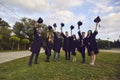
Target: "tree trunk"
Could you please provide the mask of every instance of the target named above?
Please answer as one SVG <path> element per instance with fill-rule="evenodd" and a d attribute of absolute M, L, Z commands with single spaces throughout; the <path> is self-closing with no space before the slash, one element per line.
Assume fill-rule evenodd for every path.
<path fill-rule="evenodd" d="M 20 50 L 19 43 L 18 44 L 18 52 Z"/>
<path fill-rule="evenodd" d="M 14 46 L 14 42 L 12 42 L 12 46 L 11 50 L 13 50 Z"/>

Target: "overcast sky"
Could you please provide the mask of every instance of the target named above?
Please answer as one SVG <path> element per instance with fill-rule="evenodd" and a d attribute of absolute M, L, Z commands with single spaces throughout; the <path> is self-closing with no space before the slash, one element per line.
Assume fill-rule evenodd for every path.
<path fill-rule="evenodd" d="M 40 17 L 42 17 L 44 21 L 45 24 L 49 25 L 53 25 L 53 23 L 57 23 L 58 27 L 57 28 L 58 32 L 60 28 L 60 23 L 63 22 L 65 23 L 64 31 L 69 31 L 70 33 L 70 25 L 74 25 L 75 26 L 75 30 L 74 28 L 73 33 L 77 35 L 78 30 L 77 29 L 77 23 L 80 19 L 83 23 L 83 24 L 81 27 L 81 31 L 85 31 L 87 33 L 88 30 L 90 29 L 94 31 L 95 25 L 95 24 L 93 21 L 96 16 L 100 16 L 102 21 L 100 22 L 101 26 L 102 27 L 98 28 L 99 33 L 96 38 L 100 38 L 106 40 L 108 37 L 113 41 L 118 39 L 120 34 L 120 0 L 0 0 L 0 17 L 2 17 L 2 19 L 7 21 L 11 26 L 13 26 L 15 22 L 20 20 L 22 17 L 26 17 L 31 18 L 36 20 Z"/>

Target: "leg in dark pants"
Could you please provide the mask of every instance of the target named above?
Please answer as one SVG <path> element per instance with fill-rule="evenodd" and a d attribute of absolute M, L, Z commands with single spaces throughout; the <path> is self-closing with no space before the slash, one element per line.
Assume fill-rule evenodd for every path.
<path fill-rule="evenodd" d="M 85 47 L 82 47 L 81 56 L 82 54 L 82 63 L 85 63 Z"/>
<path fill-rule="evenodd" d="M 47 55 L 47 60 L 49 63 L 49 57 L 51 56 Z"/>
<path fill-rule="evenodd" d="M 81 52 L 82 58 L 82 63 L 85 63 L 85 53 L 83 52 Z"/>
<path fill-rule="evenodd" d="M 39 53 L 36 54 L 36 55 L 34 64 L 38 64 L 38 59 Z"/>
<path fill-rule="evenodd" d="M 44 62 L 49 62 L 49 59 L 51 55 L 51 50 L 48 49 L 46 52 L 46 61 Z"/>
<path fill-rule="evenodd" d="M 33 65 L 32 64 L 32 62 L 34 55 L 34 53 L 32 53 L 29 60 L 29 66 Z"/>
<path fill-rule="evenodd" d="M 67 61 L 67 51 L 65 51 L 65 57 Z"/>
<path fill-rule="evenodd" d="M 67 56 L 69 61 L 70 59 L 70 52 L 69 51 Z"/>

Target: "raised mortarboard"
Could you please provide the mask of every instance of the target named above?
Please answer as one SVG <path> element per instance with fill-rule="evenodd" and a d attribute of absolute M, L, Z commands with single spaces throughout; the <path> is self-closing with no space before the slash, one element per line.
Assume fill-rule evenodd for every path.
<path fill-rule="evenodd" d="M 83 25 L 82 24 L 81 20 L 80 22 L 79 20 L 77 24 L 79 25 L 77 26 L 79 26 Z"/>
<path fill-rule="evenodd" d="M 48 27 L 49 31 L 52 30 L 52 26 L 49 25 Z"/>
<path fill-rule="evenodd" d="M 71 30 L 74 29 L 74 26 L 72 25 L 70 26 Z"/>
<path fill-rule="evenodd" d="M 97 16 L 94 20 L 95 23 L 99 23 L 101 20 L 99 16 Z"/>
<path fill-rule="evenodd" d="M 64 27 L 64 23 L 61 23 L 61 27 Z"/>
<path fill-rule="evenodd" d="M 43 23 L 43 20 L 40 16 L 39 19 L 36 21 L 39 23 Z"/>
<path fill-rule="evenodd" d="M 57 27 L 56 23 L 54 23 L 53 26 L 55 29 Z"/>

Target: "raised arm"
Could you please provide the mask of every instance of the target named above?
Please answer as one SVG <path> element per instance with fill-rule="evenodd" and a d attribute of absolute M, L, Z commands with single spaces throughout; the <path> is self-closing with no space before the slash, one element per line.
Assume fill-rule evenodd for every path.
<path fill-rule="evenodd" d="M 37 29 L 36 31 L 37 23 L 35 23 L 34 26 L 34 34 L 37 34 Z"/>
<path fill-rule="evenodd" d="M 98 26 L 98 23 L 96 23 L 95 30 L 96 31 L 98 31 L 98 27 L 97 29 Z"/>
<path fill-rule="evenodd" d="M 57 39 L 57 34 L 58 33 L 54 32 L 54 39 Z"/>
<path fill-rule="evenodd" d="M 82 39 L 81 31 L 78 31 L 79 38 Z"/>
<path fill-rule="evenodd" d="M 98 23 L 96 23 L 95 30 L 93 34 L 95 37 L 98 33 L 98 29 L 97 26 L 98 28 Z"/>
<path fill-rule="evenodd" d="M 62 31 L 61 35 L 63 38 L 67 38 L 66 37 Z"/>

